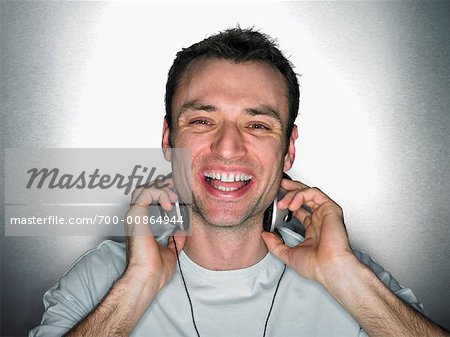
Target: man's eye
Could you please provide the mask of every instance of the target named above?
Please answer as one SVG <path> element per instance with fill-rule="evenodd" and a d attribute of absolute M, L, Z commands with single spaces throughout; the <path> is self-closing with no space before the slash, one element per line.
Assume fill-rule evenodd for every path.
<path fill-rule="evenodd" d="M 260 123 L 253 123 L 249 125 L 249 128 L 253 129 L 262 130 L 266 130 L 270 129 L 265 125 Z"/>
<path fill-rule="evenodd" d="M 201 119 L 197 119 L 199 120 L 194 120 L 190 122 L 190 124 L 199 125 L 206 125 L 210 124 L 209 121 Z"/>

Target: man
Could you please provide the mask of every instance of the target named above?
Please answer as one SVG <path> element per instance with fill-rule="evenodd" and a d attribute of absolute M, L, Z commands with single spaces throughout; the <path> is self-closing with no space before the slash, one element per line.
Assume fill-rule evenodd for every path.
<path fill-rule="evenodd" d="M 402 287 L 368 257 L 352 251 L 349 245 L 340 207 L 317 188 L 309 188 L 299 182 L 282 179 L 283 172 L 290 169 L 294 161 L 297 129 L 294 123 L 298 109 L 299 94 L 297 78 L 289 62 L 268 37 L 256 31 L 237 28 L 220 33 L 179 52 L 170 72 L 166 90 L 166 116 L 164 122 L 162 146 L 166 159 L 173 162 L 173 179 L 167 179 L 168 186 L 163 189 L 141 188 L 134 191 L 128 215 L 134 219 L 147 216 L 149 204 L 157 200 L 165 210 L 170 210 L 178 197 L 173 188 L 186 199 L 188 187 L 192 188 L 191 236 L 174 235 L 165 247 L 150 235 L 129 235 L 126 246 L 108 242 L 82 257 L 44 297 L 46 309 L 41 325 L 30 332 L 30 336 L 184 336 L 362 336 L 442 336 L 447 333 L 412 307 L 420 307 L 412 293 Z M 278 203 L 279 209 L 289 209 L 306 227 L 304 242 L 300 238 L 290 247 L 274 234 L 262 231 L 263 213 L 277 195 L 280 186 L 288 192 Z M 171 148 L 189 148 L 192 152 L 192 169 L 188 173 L 171 154 Z M 147 229 L 134 222 L 126 224 L 129 233 Z M 187 187 L 188 175 L 192 175 L 192 182 Z M 383 282 L 401 297 L 394 295 Z"/>

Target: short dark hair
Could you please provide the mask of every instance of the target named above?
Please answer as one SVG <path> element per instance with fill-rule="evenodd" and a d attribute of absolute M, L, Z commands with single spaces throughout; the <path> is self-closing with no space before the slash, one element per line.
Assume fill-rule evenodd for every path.
<path fill-rule="evenodd" d="M 288 142 L 299 108 L 299 85 L 296 73 L 294 72 L 292 63 L 288 60 L 278 48 L 277 43 L 267 35 L 251 28 L 246 30 L 238 27 L 225 30 L 209 37 L 182 50 L 177 53 L 174 62 L 169 71 L 166 87 L 165 100 L 166 120 L 170 129 L 172 128 L 172 105 L 173 97 L 188 67 L 196 60 L 208 58 L 220 58 L 238 63 L 240 62 L 255 61 L 264 62 L 278 69 L 283 76 L 285 80 L 288 92 L 289 116 L 287 128 L 287 140 Z"/>

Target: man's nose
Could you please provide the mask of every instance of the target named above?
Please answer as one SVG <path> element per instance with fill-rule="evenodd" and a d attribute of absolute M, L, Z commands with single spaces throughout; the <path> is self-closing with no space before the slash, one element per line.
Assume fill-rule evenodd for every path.
<path fill-rule="evenodd" d="M 231 124 L 223 124 L 220 128 L 215 135 L 215 139 L 213 141 L 211 145 L 211 150 L 214 154 L 227 160 L 233 160 L 238 159 L 242 157 L 246 154 L 246 150 L 243 135 L 241 130 L 239 130 L 238 126 Z"/>

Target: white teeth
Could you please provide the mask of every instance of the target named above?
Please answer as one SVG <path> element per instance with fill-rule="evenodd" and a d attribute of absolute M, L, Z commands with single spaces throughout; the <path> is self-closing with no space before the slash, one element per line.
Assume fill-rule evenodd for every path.
<path fill-rule="evenodd" d="M 252 176 L 241 173 L 233 174 L 235 173 L 229 173 L 227 176 L 227 173 L 213 172 L 205 172 L 204 175 L 205 177 L 222 181 L 223 182 L 245 181 L 252 179 Z"/>
<path fill-rule="evenodd" d="M 230 191 L 234 191 L 238 189 L 238 188 L 227 187 L 217 186 L 212 186 L 215 188 L 219 190 L 228 192 Z"/>

